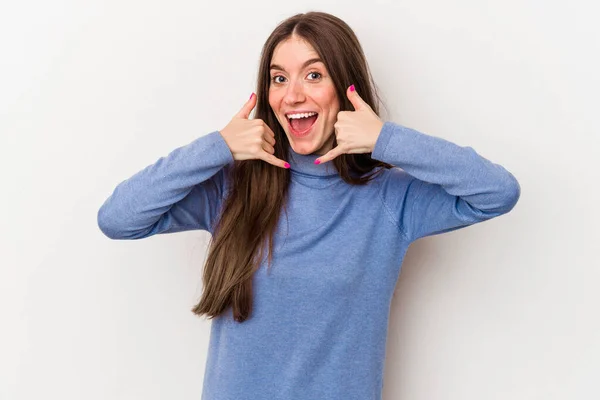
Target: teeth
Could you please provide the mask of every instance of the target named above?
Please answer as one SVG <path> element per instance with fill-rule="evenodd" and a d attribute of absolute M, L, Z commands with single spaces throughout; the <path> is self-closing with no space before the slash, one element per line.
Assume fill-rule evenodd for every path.
<path fill-rule="evenodd" d="M 286 116 L 290 119 L 294 119 L 307 118 L 311 116 L 313 116 L 317 114 L 316 112 L 309 112 L 307 113 L 290 114 Z"/>

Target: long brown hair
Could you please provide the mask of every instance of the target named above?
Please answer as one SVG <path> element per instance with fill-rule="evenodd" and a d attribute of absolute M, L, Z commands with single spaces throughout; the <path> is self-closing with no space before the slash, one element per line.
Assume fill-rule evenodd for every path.
<path fill-rule="evenodd" d="M 235 161 L 228 177 L 230 189 L 224 201 L 218 222 L 215 227 L 203 275 L 203 293 L 201 301 L 191 310 L 196 314 L 214 318 L 232 306 L 234 319 L 241 323 L 250 316 L 252 309 L 252 277 L 263 259 L 265 250 L 264 244 L 268 241 L 268 264 L 271 268 L 273 245 L 273 237 L 282 209 L 286 211 L 288 189 L 291 171 L 270 164 L 262 160 Z M 289 141 L 269 104 L 270 64 L 276 45 L 294 35 L 299 36 L 311 45 L 319 55 L 334 83 L 341 111 L 354 111 L 346 95 L 346 88 L 353 83 L 363 99 L 379 115 L 376 88 L 360 43 L 351 28 L 342 20 L 330 14 L 321 12 L 309 12 L 295 15 L 281 22 L 271 34 L 262 49 L 257 82 L 257 101 L 254 118 L 262 119 L 276 134 L 275 157 L 287 160 Z M 363 185 L 380 173 L 381 168 L 371 174 L 365 175 L 377 167 L 391 168 L 391 165 L 372 159 L 370 153 L 360 154 L 343 154 L 332 160 L 341 178 L 348 184 Z"/>

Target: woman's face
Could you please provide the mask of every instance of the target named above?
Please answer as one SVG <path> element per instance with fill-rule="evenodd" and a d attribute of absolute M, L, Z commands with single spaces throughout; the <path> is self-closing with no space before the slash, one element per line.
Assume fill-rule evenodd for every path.
<path fill-rule="evenodd" d="M 269 103 L 280 124 L 283 128 L 294 151 L 300 154 L 316 154 L 323 155 L 333 147 L 334 127 L 339 109 L 339 103 L 333 82 L 323 63 L 312 46 L 299 37 L 293 36 L 288 39 L 279 43 L 275 48 L 270 67 Z M 289 115 L 304 113 L 295 117 L 307 117 L 306 113 L 317 113 L 307 118 L 289 118 Z"/>

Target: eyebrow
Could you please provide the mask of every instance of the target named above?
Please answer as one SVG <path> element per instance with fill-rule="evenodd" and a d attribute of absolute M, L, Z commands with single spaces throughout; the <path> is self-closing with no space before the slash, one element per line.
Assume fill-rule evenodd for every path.
<path fill-rule="evenodd" d="M 313 58 L 304 62 L 301 68 L 303 69 L 310 65 L 311 64 L 319 62 L 323 63 L 323 61 L 319 58 Z M 284 71 L 286 70 L 282 67 L 276 64 L 271 64 L 270 69 L 274 69 Z"/>

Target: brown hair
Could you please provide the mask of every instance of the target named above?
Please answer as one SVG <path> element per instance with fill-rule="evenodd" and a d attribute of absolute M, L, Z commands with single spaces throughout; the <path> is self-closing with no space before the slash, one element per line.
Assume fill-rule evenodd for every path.
<path fill-rule="evenodd" d="M 205 314 L 210 318 L 216 317 L 232 305 L 234 319 L 241 323 L 250 316 L 252 308 L 252 278 L 265 254 L 265 244 L 268 240 L 268 266 L 272 263 L 273 237 L 282 208 L 286 211 L 288 188 L 290 181 L 290 171 L 259 160 L 235 161 L 229 175 L 230 188 L 215 228 L 203 274 L 203 294 L 201 300 L 192 310 L 197 315 Z M 378 114 L 378 96 L 361 45 L 351 28 L 342 20 L 330 14 L 319 12 L 309 12 L 295 15 L 281 22 L 271 34 L 262 49 L 257 82 L 257 101 L 254 118 L 262 119 L 276 134 L 275 157 L 287 160 L 289 142 L 269 104 L 270 64 L 276 45 L 294 35 L 299 36 L 312 46 L 322 60 L 334 83 L 341 111 L 354 111 L 346 95 L 346 88 L 353 84 L 364 101 Z M 332 160 L 341 178 L 348 184 L 363 185 L 380 173 L 382 169 L 365 176 L 376 167 L 392 168 L 391 165 L 372 159 L 370 153 L 360 154 L 343 154 Z"/>

